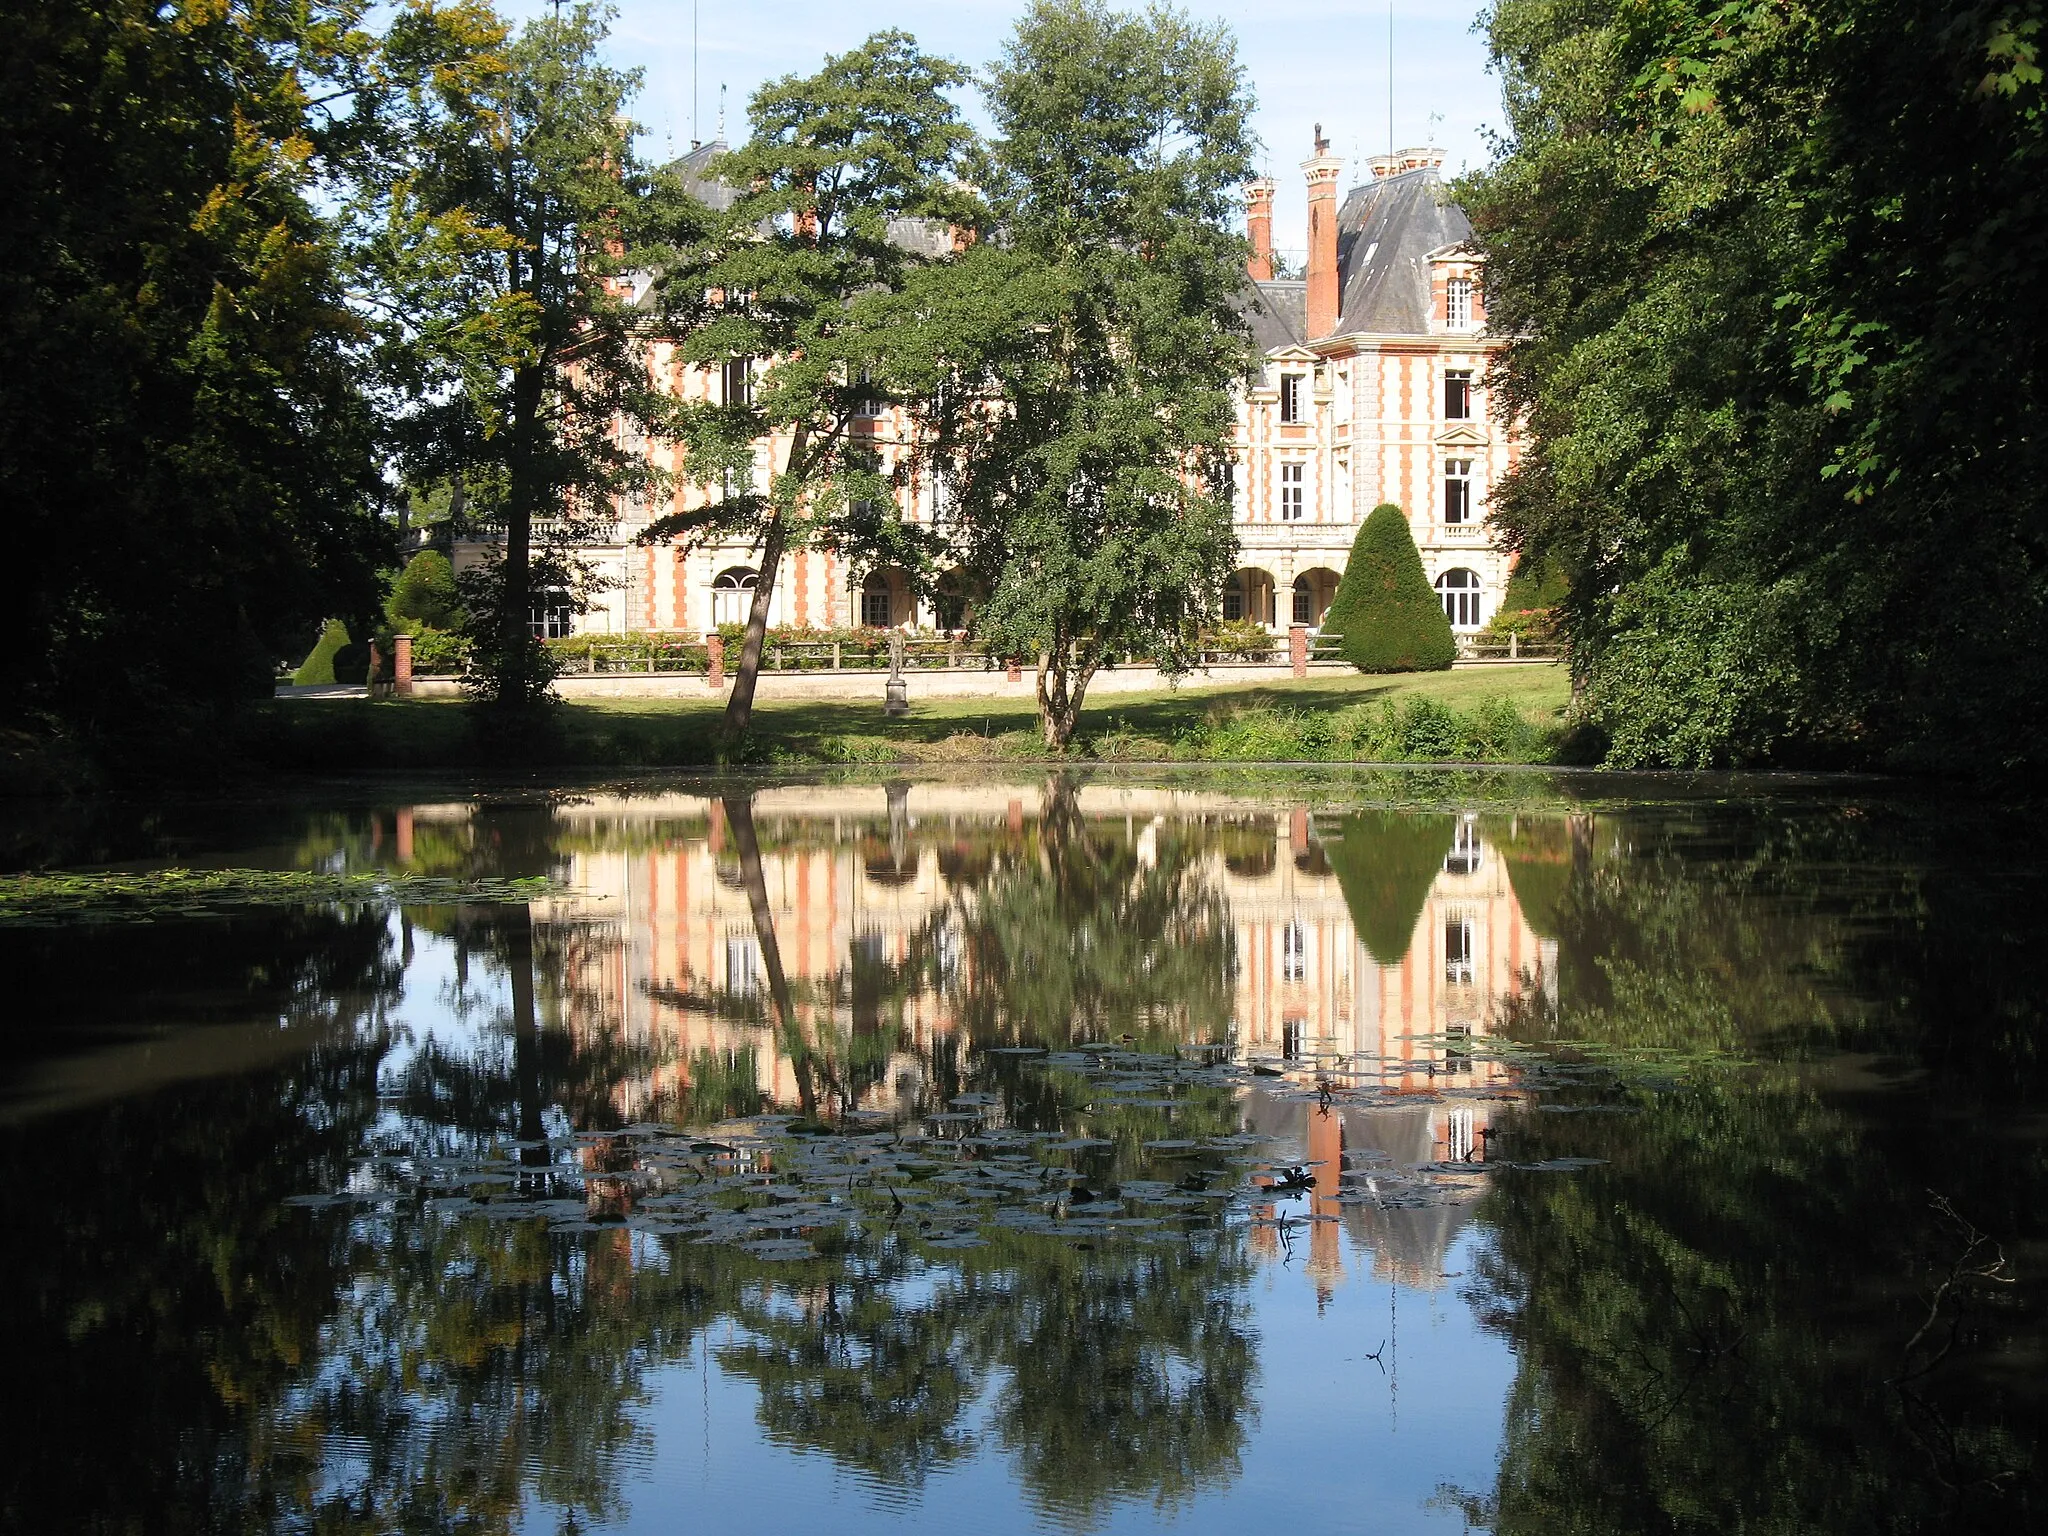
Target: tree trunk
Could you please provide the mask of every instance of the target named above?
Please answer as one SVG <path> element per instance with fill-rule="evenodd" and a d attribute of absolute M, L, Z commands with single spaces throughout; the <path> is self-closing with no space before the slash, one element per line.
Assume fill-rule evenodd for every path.
<path fill-rule="evenodd" d="M 757 941 L 779 1032 L 789 1047 L 799 1069 L 796 1074 L 800 1106 L 807 1116 L 816 1116 L 816 1092 L 804 1045 L 798 1038 L 791 997 L 783 968 L 765 883 L 749 796 L 730 795 L 721 797 L 749 901 Z"/>
<path fill-rule="evenodd" d="M 764 541 L 761 563 L 734 682 L 723 722 L 726 739 L 733 741 L 749 729 L 769 610 L 787 540 L 787 526 L 780 506 L 773 508 Z M 794 426 L 786 473 L 795 481 L 804 473 L 800 463 L 808 444 L 808 424 L 800 421 Z"/>
<path fill-rule="evenodd" d="M 1098 667 L 1096 660 L 1081 661 L 1072 647 L 1056 646 L 1040 654 L 1036 691 L 1043 740 L 1047 751 L 1065 754 L 1077 727 L 1085 693 Z"/>
<path fill-rule="evenodd" d="M 724 731 L 728 740 L 735 740 L 749 729 L 768 616 L 786 542 L 784 519 L 779 509 L 771 515 L 737 669 L 724 718 Z"/>

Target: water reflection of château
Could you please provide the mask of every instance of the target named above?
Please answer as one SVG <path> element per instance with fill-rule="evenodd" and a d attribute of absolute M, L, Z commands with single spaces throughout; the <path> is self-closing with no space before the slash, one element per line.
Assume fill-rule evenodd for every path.
<path fill-rule="evenodd" d="M 756 791 L 743 803 L 769 930 L 761 930 L 730 802 L 715 796 L 591 797 L 555 809 L 555 847 L 575 896 L 536 905 L 535 924 L 609 939 L 562 945 L 573 972 L 560 978 L 566 1025 L 579 1040 L 604 1034 L 650 1052 L 659 1064 L 613 1089 L 615 1110 L 627 1121 L 670 1112 L 719 1078 L 785 1106 L 802 1099 L 798 1054 L 844 1062 L 867 1055 L 864 1071 L 844 1075 L 850 1108 L 900 1114 L 922 1106 L 934 1061 L 966 1047 L 959 997 L 976 961 L 962 930 L 990 873 L 1003 859 L 1038 855 L 1049 791 L 1038 787 L 938 783 L 852 786 L 790 785 Z M 1507 1085 L 1501 1065 L 1474 1051 L 1508 999 L 1556 989 L 1557 945 L 1531 928 L 1503 859 L 1476 817 L 1318 816 L 1241 796 L 1086 783 L 1070 806 L 1093 837 L 1127 848 L 1139 870 L 1155 866 L 1164 840 L 1218 897 L 1232 934 L 1231 1044 L 1238 1059 L 1295 1086 L 1370 1084 L 1383 1090 L 1374 1107 L 1339 1104 L 1326 1115 L 1297 1096 L 1249 1090 L 1241 1107 L 1245 1126 L 1297 1145 L 1316 1169 L 1313 1210 L 1340 1218 L 1382 1278 L 1424 1288 L 1441 1284 L 1442 1256 L 1466 1213 L 1456 1206 L 1392 1210 L 1335 1200 L 1346 1154 L 1382 1152 L 1393 1166 L 1481 1159 Z M 1309 1271 L 1323 1289 L 1342 1278 L 1333 1223 L 1313 1223 Z M 779 965 L 790 1020 L 778 1022 L 769 973 Z"/>

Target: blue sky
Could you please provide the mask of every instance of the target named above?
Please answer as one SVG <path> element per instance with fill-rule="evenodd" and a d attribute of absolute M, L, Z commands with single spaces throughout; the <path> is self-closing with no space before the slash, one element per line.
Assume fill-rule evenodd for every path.
<path fill-rule="evenodd" d="M 1255 121 L 1277 183 L 1276 245 L 1301 248 L 1305 206 L 1297 164 L 1308 155 L 1314 124 L 1321 120 L 1336 152 L 1348 159 L 1347 182 L 1358 179 L 1356 159 L 1388 148 L 1388 0 L 1183 0 L 1191 16 L 1224 20 L 1234 31 L 1260 106 Z M 894 26 L 913 33 L 924 47 L 978 67 L 996 55 L 1023 6 L 1020 0 L 885 0 L 869 6 L 806 0 L 698 0 L 697 117 L 702 138 L 714 136 L 721 81 L 728 87 L 728 138 L 735 141 L 745 132 L 745 102 L 762 80 L 814 70 L 827 54 L 855 46 L 873 31 Z M 1485 133 L 1501 124 L 1499 90 L 1473 26 L 1480 0 L 1394 0 L 1393 136 L 1401 148 L 1432 138 L 1447 151 L 1447 171 L 1482 164 L 1489 155 Z M 643 69 L 646 81 L 635 115 L 649 129 L 648 151 L 687 148 L 692 136 L 692 0 L 617 0 L 612 45 L 614 62 Z M 500 0 L 515 17 L 539 11 L 546 0 Z"/>

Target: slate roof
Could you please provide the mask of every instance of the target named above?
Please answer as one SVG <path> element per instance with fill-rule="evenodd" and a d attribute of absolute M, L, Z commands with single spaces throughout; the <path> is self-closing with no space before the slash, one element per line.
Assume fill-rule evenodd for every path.
<path fill-rule="evenodd" d="M 1434 168 L 1422 168 L 1353 188 L 1339 210 L 1337 234 L 1341 300 L 1337 333 L 1426 334 L 1430 311 L 1430 275 L 1425 256 L 1439 248 L 1470 239 L 1472 230 L 1464 211 L 1449 200 L 1442 178 Z"/>
<path fill-rule="evenodd" d="M 737 197 L 736 188 L 709 174 L 709 167 L 716 157 L 730 153 L 730 146 L 722 141 L 715 140 L 696 147 L 670 164 L 669 169 L 680 175 L 689 194 L 712 209 L 722 211 L 731 208 Z M 951 228 L 942 222 L 917 218 L 898 218 L 889 221 L 889 239 L 901 249 L 934 258 L 950 254 L 953 248 Z"/>
<path fill-rule="evenodd" d="M 686 191 L 694 198 L 719 212 L 731 208 L 737 196 L 736 190 L 728 184 L 706 174 L 710 163 L 717 157 L 730 152 L 730 146 L 721 140 L 714 140 L 695 147 L 672 163 L 669 169 L 682 177 Z"/>
<path fill-rule="evenodd" d="M 1276 280 L 1255 283 L 1256 294 L 1246 296 L 1245 309 L 1255 343 L 1263 354 L 1300 344 L 1304 341 L 1306 282 L 1299 280 Z"/>
<path fill-rule="evenodd" d="M 1337 219 L 1337 252 L 1341 299 L 1336 334 L 1422 335 L 1428 332 L 1431 294 L 1428 254 L 1470 238 L 1472 228 L 1463 210 L 1450 200 L 1438 170 L 1424 167 L 1354 187 L 1342 202 Z M 1257 282 L 1257 302 L 1247 304 L 1255 341 L 1264 353 L 1316 339 L 1305 336 L 1305 283 L 1300 281 Z"/>

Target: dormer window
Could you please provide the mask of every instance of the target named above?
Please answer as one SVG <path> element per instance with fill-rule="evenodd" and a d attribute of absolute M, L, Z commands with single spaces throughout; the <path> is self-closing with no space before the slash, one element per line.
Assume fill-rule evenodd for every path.
<path fill-rule="evenodd" d="M 1283 374 L 1280 383 L 1280 418 L 1283 423 L 1294 424 L 1304 421 L 1304 392 L 1305 376 L 1298 374 Z"/>
<path fill-rule="evenodd" d="M 1469 328 L 1472 323 L 1473 282 L 1468 278 L 1452 277 L 1446 281 L 1446 324 L 1453 329 Z"/>
<path fill-rule="evenodd" d="M 1450 370 L 1445 374 L 1444 391 L 1444 419 L 1451 421 L 1469 420 L 1472 416 L 1473 388 L 1473 373 L 1469 370 Z"/>

